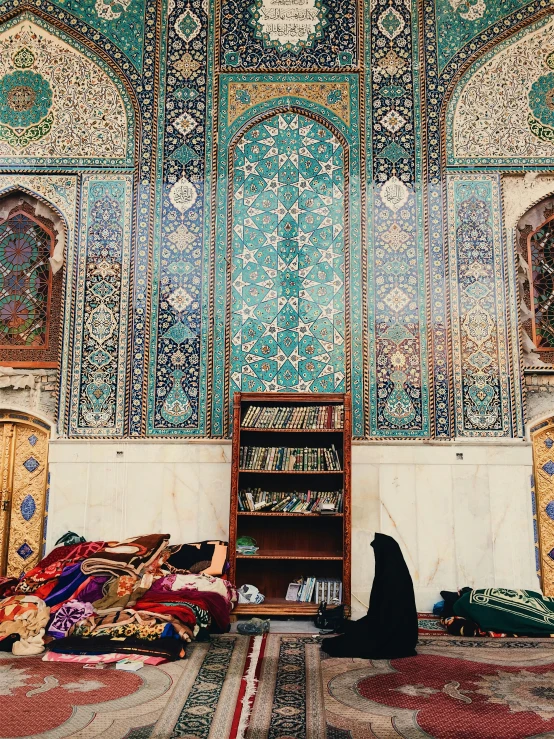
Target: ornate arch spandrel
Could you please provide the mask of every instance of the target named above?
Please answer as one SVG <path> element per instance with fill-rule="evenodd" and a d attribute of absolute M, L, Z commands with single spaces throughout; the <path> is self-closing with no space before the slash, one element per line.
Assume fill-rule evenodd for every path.
<path fill-rule="evenodd" d="M 0 161 L 5 167 L 14 164 L 30 166 L 134 166 L 134 154 L 137 149 L 136 130 L 139 110 L 134 95 L 124 76 L 102 52 L 90 42 L 78 43 L 74 29 L 64 30 L 38 13 L 20 10 L 5 18 L 0 26 L 0 88 L 3 93 L 0 105 Z M 75 84 L 75 80 L 88 80 L 86 85 Z"/>
<path fill-rule="evenodd" d="M 448 166 L 481 166 L 511 168 L 531 164 L 537 166 L 551 166 L 554 162 L 554 118 L 545 98 L 554 84 L 554 20 L 550 14 L 498 40 L 483 53 L 466 64 L 450 85 L 443 104 L 444 118 L 445 161 Z M 509 89 L 510 95 L 501 94 Z"/>

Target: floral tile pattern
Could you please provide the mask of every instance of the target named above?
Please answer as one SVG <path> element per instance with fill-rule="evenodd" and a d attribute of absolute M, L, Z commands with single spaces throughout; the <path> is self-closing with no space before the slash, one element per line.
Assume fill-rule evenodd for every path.
<path fill-rule="evenodd" d="M 511 420 L 509 387 L 507 383 L 509 358 L 505 325 L 498 318 L 497 310 L 502 314 L 505 297 L 499 202 L 499 186 L 498 175 L 450 175 L 448 182 L 449 241 L 451 265 L 452 327 L 453 337 L 461 352 L 454 360 L 456 428 L 461 436 L 504 436 L 509 431 Z"/>
<path fill-rule="evenodd" d="M 356 0 L 299 0 L 295 3 L 284 3 L 277 0 L 254 0 L 246 3 L 239 0 L 219 0 L 218 16 L 221 20 L 217 30 L 219 41 L 219 53 L 218 64 L 223 71 L 235 71 L 240 68 L 250 71 L 286 71 L 316 69 L 334 71 L 359 66 L 358 40 L 359 36 L 360 9 Z"/>
<path fill-rule="evenodd" d="M 87 246 L 79 254 L 77 266 L 80 284 L 84 287 L 77 297 L 78 318 L 74 328 L 80 340 L 76 341 L 72 365 L 75 378 L 79 378 L 79 382 L 71 383 L 70 428 L 73 436 L 98 435 L 99 428 L 103 436 L 122 435 L 124 426 L 125 361 L 126 353 L 128 312 L 124 308 L 128 303 L 130 250 L 130 177 L 121 175 L 105 175 L 99 180 L 93 175 L 86 175 L 83 181 L 83 192 L 81 242 Z"/>
<path fill-rule="evenodd" d="M 122 51 L 136 68 L 142 69 L 145 35 L 145 5 L 144 0 L 78 0 L 59 0 L 56 4 L 74 18 L 90 24 L 114 44 L 116 48 Z"/>
<path fill-rule="evenodd" d="M 315 121 L 294 113 L 286 113 L 267 119 L 248 131 L 236 145 L 233 168 L 233 234 L 232 253 L 231 356 L 230 360 L 231 392 L 242 390 L 256 392 L 296 389 L 306 392 L 343 392 L 345 376 L 344 333 L 344 155 L 342 145 L 333 134 Z"/>
<path fill-rule="evenodd" d="M 554 85 L 554 23 L 545 19 L 530 29 L 521 32 L 509 41 L 496 46 L 467 71 L 448 106 L 448 165 L 474 166 L 495 164 L 512 168 L 516 165 L 531 164 L 539 160 L 545 165 L 554 163 L 554 113 L 550 102 Z M 484 109 L 491 111 L 492 115 L 481 116 Z M 510 89 L 510 95 L 502 95 L 502 89 Z"/>
<path fill-rule="evenodd" d="M 133 114 L 129 99 L 120 82 L 112 79 L 107 67 L 68 44 L 62 35 L 58 36 L 41 26 L 29 15 L 22 21 L 9 23 L 7 29 L 0 29 L 0 162 L 5 165 L 22 164 L 36 165 L 53 164 L 69 165 L 101 162 L 106 166 L 132 163 L 132 140 Z M 87 80 L 87 84 L 73 85 L 73 79 Z"/>

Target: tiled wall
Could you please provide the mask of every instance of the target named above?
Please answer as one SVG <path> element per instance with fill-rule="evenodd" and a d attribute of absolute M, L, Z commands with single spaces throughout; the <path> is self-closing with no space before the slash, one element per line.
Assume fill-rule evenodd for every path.
<path fill-rule="evenodd" d="M 504 228 L 503 173 L 549 170 L 554 162 L 554 119 L 548 101 L 554 81 L 554 39 L 549 0 L 461 3 L 450 0 L 300 0 L 292 6 L 272 0 L 124 0 L 90 0 L 80 3 L 6 0 L 0 3 L 0 76 L 5 97 L 0 100 L 0 193 L 18 185 L 52 203 L 63 216 L 67 235 L 65 307 L 58 433 L 69 438 L 228 437 L 230 397 L 235 389 L 346 390 L 352 392 L 354 433 L 357 438 L 406 439 L 524 436 L 512 233 Z M 24 112 L 11 106 L 10 92 L 23 86 L 35 91 Z"/>

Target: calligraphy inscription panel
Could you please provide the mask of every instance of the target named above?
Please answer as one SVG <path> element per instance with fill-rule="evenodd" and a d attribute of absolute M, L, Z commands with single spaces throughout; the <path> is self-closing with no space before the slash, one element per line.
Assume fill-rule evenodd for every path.
<path fill-rule="evenodd" d="M 252 7 L 254 25 L 265 46 L 281 47 L 287 49 L 294 47 L 311 46 L 316 38 L 321 35 L 325 21 L 326 9 L 320 4 L 316 5 L 316 0 L 261 0 Z"/>

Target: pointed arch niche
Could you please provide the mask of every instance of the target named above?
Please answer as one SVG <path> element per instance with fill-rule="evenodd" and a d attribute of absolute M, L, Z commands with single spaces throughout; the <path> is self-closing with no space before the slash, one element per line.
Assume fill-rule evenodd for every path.
<path fill-rule="evenodd" d="M 215 305 L 225 305 L 225 311 L 217 311 L 213 337 L 212 434 L 229 434 L 229 402 L 234 391 L 323 392 L 353 392 L 355 437 L 364 434 L 361 275 L 360 205 L 359 200 L 359 140 L 357 92 L 346 75 L 332 75 L 323 82 L 310 82 L 301 74 L 256 79 L 251 86 L 230 74 L 222 83 L 217 171 L 218 183 L 228 182 L 228 187 L 217 190 L 217 214 L 214 265 Z"/>
<path fill-rule="evenodd" d="M 64 220 L 53 206 L 22 190 L 12 190 L 0 197 L 0 366 L 42 368 L 58 368 L 59 358 L 62 311 L 63 263 L 67 231 Z"/>
<path fill-rule="evenodd" d="M 232 221 L 229 249 L 230 290 L 229 317 L 230 344 L 229 371 L 230 397 L 235 391 L 258 392 L 269 391 L 344 392 L 346 377 L 345 352 L 345 234 L 348 218 L 348 152 L 340 138 L 328 127 L 301 111 L 274 112 L 243 132 L 231 152 L 230 216 Z"/>

